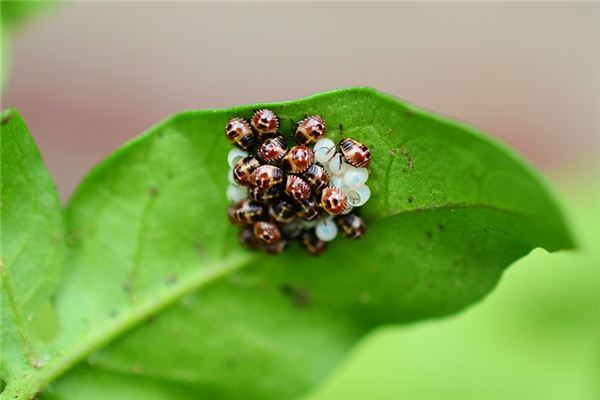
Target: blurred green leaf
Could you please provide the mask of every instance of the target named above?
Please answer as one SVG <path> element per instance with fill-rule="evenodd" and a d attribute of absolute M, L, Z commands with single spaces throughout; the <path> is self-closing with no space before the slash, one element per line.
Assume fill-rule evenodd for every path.
<path fill-rule="evenodd" d="M 63 240 L 63 219 L 56 189 L 43 164 L 39 153 L 23 121 L 15 110 L 7 110 L 1 114 L 0 159 L 1 194 L 0 295 L 0 381 L 18 380 L 41 362 L 44 350 L 38 341 L 31 323 L 50 298 L 56 287 L 62 272 Z"/>
<path fill-rule="evenodd" d="M 36 392 L 79 363 L 75 369 L 47 389 L 48 398 L 206 398 L 291 399 L 318 385 L 358 338 L 377 326 L 451 314 L 482 298 L 495 285 L 504 268 L 538 246 L 552 251 L 573 246 L 562 214 L 538 176 L 513 152 L 470 127 L 435 116 L 370 89 L 345 89 L 294 101 L 238 107 L 226 110 L 185 112 L 170 118 L 113 154 L 85 179 L 67 207 L 68 262 L 62 286 L 54 298 L 60 329 L 57 338 L 47 347 L 48 363 L 9 383 L 6 392 L 22 397 Z M 336 241 L 322 258 L 310 258 L 296 248 L 276 258 L 248 252 L 238 246 L 235 231 L 225 218 L 226 155 L 230 147 L 222 132 L 230 116 L 249 117 L 259 106 L 272 108 L 282 119 L 282 131 L 289 133 L 293 122 L 312 112 L 322 115 L 330 126 L 329 137 L 351 136 L 368 144 L 373 156 L 371 179 L 372 199 L 363 211 L 370 231 L 361 242 Z"/>
<path fill-rule="evenodd" d="M 317 394 L 310 396 L 310 400 L 357 400 L 426 399 L 435 400 L 458 399 L 569 399 L 590 400 L 600 398 L 600 250 L 597 243 L 600 239 L 600 187 L 597 177 L 590 179 L 589 172 L 595 169 L 591 163 L 589 168 L 582 168 L 563 177 L 560 187 L 568 194 L 567 203 L 572 211 L 580 245 L 576 252 L 551 255 L 539 249 L 517 262 L 507 273 L 498 289 L 485 302 L 452 319 L 425 323 L 409 328 L 380 330 L 359 345 L 349 360 Z"/>

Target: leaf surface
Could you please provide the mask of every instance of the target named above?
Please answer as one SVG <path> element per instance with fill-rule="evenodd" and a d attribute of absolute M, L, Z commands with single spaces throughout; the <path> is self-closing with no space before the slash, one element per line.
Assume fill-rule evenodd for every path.
<path fill-rule="evenodd" d="M 39 153 L 21 117 L 13 109 L 1 113 L 0 160 L 1 192 L 0 293 L 0 380 L 4 385 L 7 381 L 31 372 L 44 361 L 44 350 L 34 324 L 55 290 L 62 272 L 63 240 L 63 219 L 56 189 L 43 164 Z"/>
<path fill-rule="evenodd" d="M 484 297 L 495 285 L 505 267 L 538 246 L 552 251 L 573 246 L 560 210 L 537 174 L 510 150 L 469 127 L 435 116 L 368 88 L 338 90 L 295 101 L 253 105 L 223 110 L 185 112 L 166 120 L 113 154 L 85 179 L 65 210 L 69 246 L 66 272 L 54 304 L 62 330 L 50 346 L 53 357 L 39 373 L 15 383 L 16 393 L 27 395 L 56 380 L 65 370 L 78 365 L 49 388 L 46 396 L 60 398 L 105 398 L 109 390 L 113 397 L 290 399 L 312 389 L 334 368 L 357 339 L 378 325 L 409 322 L 451 314 Z M 278 257 L 249 253 L 237 244 L 236 231 L 225 218 L 227 175 L 226 155 L 230 148 L 222 129 L 230 116 L 249 117 L 255 109 L 267 106 L 280 116 L 283 132 L 290 134 L 292 123 L 309 114 L 321 114 L 327 122 L 331 139 L 349 136 L 368 144 L 372 152 L 371 177 L 372 198 L 363 211 L 369 232 L 361 241 L 335 240 L 323 257 L 311 258 L 296 247 Z"/>

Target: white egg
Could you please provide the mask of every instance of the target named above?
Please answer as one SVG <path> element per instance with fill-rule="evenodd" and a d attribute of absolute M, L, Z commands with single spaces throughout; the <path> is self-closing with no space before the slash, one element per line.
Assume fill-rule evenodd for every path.
<path fill-rule="evenodd" d="M 353 210 L 354 207 L 349 203 L 351 202 L 347 202 L 346 205 L 346 207 L 342 213 L 342 215 L 345 215 L 349 213 Z"/>
<path fill-rule="evenodd" d="M 332 219 L 323 219 L 316 225 L 315 229 L 315 233 L 318 238 L 323 241 L 329 241 L 333 240 L 337 236 L 338 230 L 336 225 Z"/>
<path fill-rule="evenodd" d="M 249 155 L 248 154 L 248 153 L 238 148 L 234 148 L 229 151 L 227 158 L 228 164 L 231 168 L 232 167 L 241 159 Z"/>
<path fill-rule="evenodd" d="M 329 161 L 328 168 L 331 173 L 337 175 L 343 175 L 349 167 L 349 165 L 345 162 L 343 157 L 340 153 L 336 153 L 334 157 Z"/>
<path fill-rule="evenodd" d="M 231 167 L 228 172 L 228 182 L 233 185 L 239 186 L 237 182 L 235 180 L 233 174 L 233 170 Z"/>
<path fill-rule="evenodd" d="M 336 147 L 335 143 L 331 139 L 323 138 L 315 143 L 313 150 L 316 161 L 325 165 L 328 163 L 331 158 L 335 155 Z"/>
<path fill-rule="evenodd" d="M 346 185 L 350 188 L 358 188 L 366 183 L 368 179 L 369 174 L 367 168 L 358 168 L 351 166 L 346 170 L 343 176 L 344 181 Z"/>
<path fill-rule="evenodd" d="M 359 207 L 365 204 L 369 199 L 371 195 L 370 189 L 367 185 L 363 185 L 358 188 L 347 188 L 346 191 L 348 202 L 350 204 L 354 207 Z"/>
<path fill-rule="evenodd" d="M 331 139 L 327 138 L 322 138 L 316 142 L 314 146 L 314 149 L 315 151 L 321 148 L 326 148 L 328 149 L 335 148 L 335 144 Z"/>
<path fill-rule="evenodd" d="M 339 175 L 333 175 L 331 178 L 331 185 L 337 188 L 342 188 L 344 185 L 344 181 L 343 176 Z"/>
<path fill-rule="evenodd" d="M 247 198 L 248 196 L 248 192 L 246 188 L 240 186 L 234 185 L 229 185 L 227 189 L 227 196 L 228 200 L 234 203 L 236 203 Z"/>

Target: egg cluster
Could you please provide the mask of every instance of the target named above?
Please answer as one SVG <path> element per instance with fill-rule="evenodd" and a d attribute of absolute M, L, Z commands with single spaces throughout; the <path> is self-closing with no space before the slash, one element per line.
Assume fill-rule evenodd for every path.
<path fill-rule="evenodd" d="M 227 161 L 230 167 L 227 195 L 229 201 L 228 214 L 230 221 L 240 227 L 240 242 L 247 247 L 275 254 L 283 252 L 292 240 L 297 238 L 310 254 L 319 255 L 327 248 L 326 242 L 334 240 L 339 231 L 351 239 L 361 238 L 365 231 L 365 222 L 354 212 L 370 199 L 370 189 L 366 184 L 369 174 L 370 152 L 367 146 L 351 138 L 344 138 L 339 143 L 339 147 L 331 140 L 324 137 L 327 123 L 319 116 L 314 115 L 305 118 L 296 125 L 291 143 L 279 131 L 279 121 L 275 113 L 265 108 L 254 113 L 249 122 L 241 118 L 232 118 L 227 123 L 225 133 L 230 142 L 237 146 L 229 152 Z"/>

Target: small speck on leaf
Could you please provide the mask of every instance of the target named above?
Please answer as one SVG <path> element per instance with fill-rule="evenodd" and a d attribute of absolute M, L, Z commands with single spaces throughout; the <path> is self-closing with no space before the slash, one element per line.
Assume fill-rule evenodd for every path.
<path fill-rule="evenodd" d="M 164 279 L 165 284 L 170 285 L 171 285 L 177 282 L 178 278 L 178 275 L 173 273 L 166 275 Z"/>
<path fill-rule="evenodd" d="M 414 167 L 414 158 L 413 158 L 405 147 L 403 147 L 400 149 L 400 153 L 405 157 L 406 163 L 406 167 L 405 171 L 408 170 L 412 170 Z"/>
<path fill-rule="evenodd" d="M 1 122 L 0 122 L 2 126 L 7 125 L 8 123 L 12 118 L 12 113 L 8 113 L 2 117 Z"/>
<path fill-rule="evenodd" d="M 143 372 L 143 368 L 139 365 L 136 364 L 131 367 L 131 372 L 135 375 L 139 375 Z"/>
<path fill-rule="evenodd" d="M 127 293 L 131 293 L 132 289 L 132 285 L 131 281 L 128 281 L 122 284 L 122 290 Z"/>
<path fill-rule="evenodd" d="M 66 244 L 71 246 L 77 244 L 81 239 L 81 235 L 79 231 L 77 230 L 72 230 L 72 231 L 68 233 L 65 240 Z"/>
<path fill-rule="evenodd" d="M 159 189 L 156 187 L 152 186 L 148 188 L 148 193 L 150 197 L 156 197 L 159 193 Z"/>
<path fill-rule="evenodd" d="M 359 294 L 359 302 L 363 304 L 366 304 L 370 302 L 371 300 L 371 296 L 369 292 L 365 291 L 364 291 Z"/>
<path fill-rule="evenodd" d="M 202 242 L 198 241 L 195 245 L 196 253 L 200 256 L 204 256 L 205 254 L 205 248 Z"/>
<path fill-rule="evenodd" d="M 307 290 L 300 287 L 289 284 L 283 284 L 280 289 L 282 294 L 288 297 L 292 303 L 294 305 L 300 308 L 303 308 L 308 306 L 311 300 L 310 298 L 310 294 Z"/>

